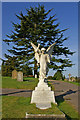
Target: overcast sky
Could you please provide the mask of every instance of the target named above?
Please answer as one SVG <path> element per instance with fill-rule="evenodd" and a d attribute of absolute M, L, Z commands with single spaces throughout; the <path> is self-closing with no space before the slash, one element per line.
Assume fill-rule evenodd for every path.
<path fill-rule="evenodd" d="M 69 36 L 69 38 L 65 43 L 64 41 L 64 46 L 68 46 L 68 47 L 71 51 L 75 51 L 76 52 L 73 56 L 69 57 L 73 64 L 75 64 L 74 66 L 70 68 L 66 68 L 66 70 L 67 71 L 63 72 L 66 76 L 67 78 L 69 73 L 71 73 L 72 76 L 78 76 L 78 3 L 76 2 L 3 2 L 2 5 L 2 39 L 5 39 L 6 38 L 6 34 L 11 34 L 12 29 L 13 31 L 13 25 L 12 27 L 11 21 L 16 22 L 14 23 L 18 23 L 20 22 L 15 15 L 15 14 L 19 14 L 22 11 L 25 16 L 26 12 L 26 8 L 30 8 L 30 6 L 34 7 L 39 5 L 37 4 L 41 4 L 45 6 L 46 11 L 47 11 L 52 8 L 54 8 L 52 12 L 48 15 L 52 15 L 56 14 L 56 18 L 58 18 L 57 22 L 61 23 L 60 24 L 60 29 L 70 28 L 64 33 L 65 38 L 66 37 Z M 3 42 L 2 45 L 3 50 L 2 53 L 4 59 L 4 53 L 8 53 L 7 50 L 9 48 L 11 48 L 11 45 L 10 47 L 8 46 Z M 52 75 L 53 76 L 56 71 L 50 70 L 48 75 Z"/>

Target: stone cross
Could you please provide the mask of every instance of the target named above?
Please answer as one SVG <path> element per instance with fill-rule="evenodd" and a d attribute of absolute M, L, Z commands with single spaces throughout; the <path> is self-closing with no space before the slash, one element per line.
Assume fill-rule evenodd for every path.
<path fill-rule="evenodd" d="M 17 81 L 23 81 L 23 72 L 19 71 L 17 75 Z"/>
<path fill-rule="evenodd" d="M 69 80 L 70 82 L 70 78 L 71 74 L 69 72 Z"/>
<path fill-rule="evenodd" d="M 17 79 L 17 72 L 18 71 L 14 70 L 12 72 L 12 79 Z"/>

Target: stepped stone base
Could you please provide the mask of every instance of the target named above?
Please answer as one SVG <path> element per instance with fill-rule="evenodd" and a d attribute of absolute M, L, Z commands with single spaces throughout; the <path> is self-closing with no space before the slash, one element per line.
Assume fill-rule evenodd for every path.
<path fill-rule="evenodd" d="M 49 119 L 53 120 L 51 119 L 58 120 L 66 120 L 65 114 L 63 113 L 62 115 L 52 114 L 27 114 L 26 112 L 26 117 L 24 118 L 35 118 L 40 119 L 41 117 L 41 120 L 44 118 L 45 120 L 49 118 Z"/>
<path fill-rule="evenodd" d="M 52 92 L 50 87 L 48 87 L 47 83 L 43 82 L 44 81 L 39 81 L 38 85 L 36 85 L 38 86 L 34 88 L 36 89 L 32 92 L 31 103 L 35 103 L 36 104 L 36 108 L 37 107 L 40 109 L 46 109 L 51 107 L 51 103 L 53 103 L 57 104 L 55 101 L 54 91 L 53 90 Z"/>

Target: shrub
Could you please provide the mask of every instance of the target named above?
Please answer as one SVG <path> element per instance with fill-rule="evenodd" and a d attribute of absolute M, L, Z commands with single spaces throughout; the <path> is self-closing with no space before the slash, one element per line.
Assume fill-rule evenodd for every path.
<path fill-rule="evenodd" d="M 49 76 L 46 78 L 52 80 L 54 78 L 51 76 Z"/>

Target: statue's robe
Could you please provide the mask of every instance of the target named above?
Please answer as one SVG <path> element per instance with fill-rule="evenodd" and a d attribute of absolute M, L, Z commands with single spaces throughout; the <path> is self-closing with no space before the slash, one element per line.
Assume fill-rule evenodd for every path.
<path fill-rule="evenodd" d="M 40 77 L 39 75 L 40 79 L 45 79 L 46 78 L 47 70 L 48 69 L 47 64 L 50 63 L 50 56 L 47 54 L 41 54 L 40 57 Z"/>

